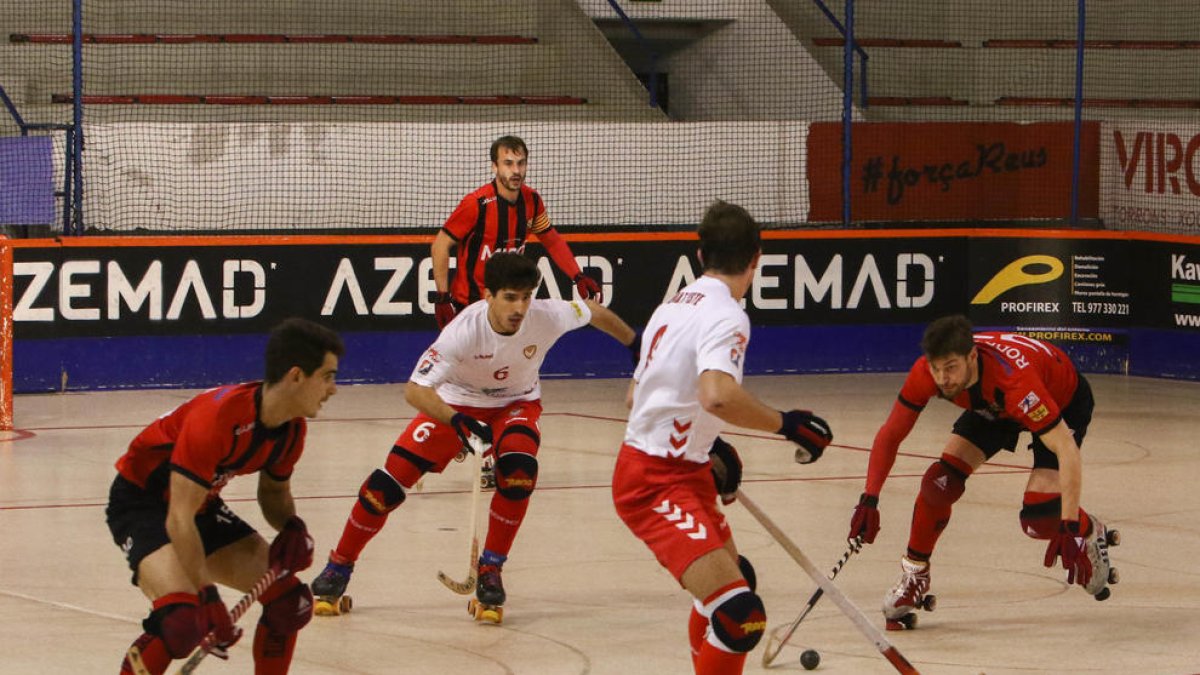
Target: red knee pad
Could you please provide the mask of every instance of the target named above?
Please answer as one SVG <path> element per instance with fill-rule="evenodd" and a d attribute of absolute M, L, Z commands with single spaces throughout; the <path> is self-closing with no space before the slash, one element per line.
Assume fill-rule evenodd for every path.
<path fill-rule="evenodd" d="M 272 585 L 259 600 L 263 605 L 262 615 L 259 623 L 264 625 L 273 633 L 281 635 L 289 635 L 297 632 L 311 621 L 313 606 L 313 596 L 309 587 L 293 576 L 288 576 Z"/>
<path fill-rule="evenodd" d="M 189 593 L 174 593 L 162 597 L 155 601 L 153 610 L 150 615 L 142 624 L 146 633 L 159 636 L 172 659 L 185 658 L 199 645 L 205 635 L 206 624 L 200 611 L 197 596 Z"/>
<path fill-rule="evenodd" d="M 1023 501 L 1023 507 L 1019 515 L 1022 531 L 1028 536 L 1035 539 L 1047 540 L 1054 536 L 1058 533 L 1061 510 L 1061 495 L 1057 493 L 1046 493 L 1026 492 Z"/>
<path fill-rule="evenodd" d="M 920 488 L 920 496 L 926 500 L 931 506 L 942 508 L 952 506 L 962 495 L 965 490 L 965 481 L 969 474 L 969 468 L 959 460 L 944 455 L 941 459 L 931 464 L 923 476 Z"/>

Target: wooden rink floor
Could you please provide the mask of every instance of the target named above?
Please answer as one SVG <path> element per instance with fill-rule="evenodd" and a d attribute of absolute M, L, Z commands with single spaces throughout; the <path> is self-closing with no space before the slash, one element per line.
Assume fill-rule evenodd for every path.
<path fill-rule="evenodd" d="M 545 380 L 539 486 L 504 573 L 509 597 L 503 626 L 474 624 L 465 611 L 466 602 L 436 581 L 437 570 L 464 577 L 471 463 L 451 465 L 444 475 L 429 475 L 365 551 L 349 587 L 355 610 L 339 618 L 316 617 L 300 636 L 292 671 L 297 674 L 372 673 L 603 675 L 684 675 L 691 672 L 685 628 L 690 599 L 616 517 L 610 500 L 610 475 L 623 432 L 625 380 Z M 1083 506 L 1122 532 L 1122 545 L 1111 552 L 1122 579 L 1107 602 L 1098 602 L 1041 563 L 1046 545 L 1023 536 L 1017 519 L 1031 454 L 1003 453 L 972 477 L 933 558 L 932 589 L 940 601 L 915 630 L 885 634 L 923 674 L 1200 673 L 1200 383 L 1092 374 L 1097 411 L 1084 446 Z M 193 391 L 154 390 L 17 396 L 14 409 L 19 432 L 0 432 L 0 673 L 114 673 L 148 610 L 105 526 L 103 512 L 115 460 L 142 426 L 187 399 Z M 904 374 L 747 377 L 747 387 L 773 406 L 812 408 L 832 423 L 836 441 L 817 465 L 795 465 L 790 444 L 764 434 L 727 433 L 747 464 L 744 488 L 825 572 L 843 554 L 850 512 L 862 489 L 870 443 L 895 398 Z M 342 386 L 311 426 L 307 450 L 292 480 L 298 508 L 317 540 L 318 563 L 302 577 L 311 581 L 337 539 L 362 480 L 379 465 L 412 413 L 398 385 Z M 881 498 L 883 529 L 878 541 L 850 560 L 835 583 L 881 628 L 880 602 L 898 575 L 919 478 L 941 449 L 958 408 L 933 401 L 906 442 Z M 816 648 L 823 658 L 817 673 L 887 673 L 895 671 L 827 598 L 806 619 L 771 671 L 798 674 L 801 649 Z M 771 629 L 792 621 L 816 586 L 742 507 L 736 504 L 726 508 L 740 550 L 755 563 Z M 253 500 L 256 478 L 240 476 L 223 491 L 234 510 L 271 537 Z M 229 662 L 207 659 L 198 673 L 250 673 L 253 610 Z M 746 673 L 760 672 L 764 641 L 748 658 Z M 240 595 L 229 589 L 222 594 L 231 606 Z"/>

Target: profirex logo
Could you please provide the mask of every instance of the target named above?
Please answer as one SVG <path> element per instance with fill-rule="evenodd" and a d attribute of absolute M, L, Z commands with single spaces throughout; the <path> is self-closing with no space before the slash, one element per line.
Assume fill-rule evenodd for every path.
<path fill-rule="evenodd" d="M 1063 262 L 1049 255 L 1031 255 L 1017 259 L 1003 268 L 987 282 L 972 300 L 971 304 L 988 304 L 1007 291 L 1024 285 L 1048 283 L 1060 277 L 1064 269 Z"/>

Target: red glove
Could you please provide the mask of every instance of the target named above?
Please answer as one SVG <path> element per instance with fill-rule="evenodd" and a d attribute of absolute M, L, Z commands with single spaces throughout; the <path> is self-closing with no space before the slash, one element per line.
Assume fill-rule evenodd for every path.
<path fill-rule="evenodd" d="M 878 502 L 878 496 L 868 494 L 864 492 L 853 512 L 848 538 L 849 541 L 861 536 L 864 543 L 873 543 L 880 529 L 880 515 L 877 508 Z"/>
<path fill-rule="evenodd" d="M 451 294 L 447 293 L 437 293 L 434 298 L 435 316 L 439 329 L 444 329 L 447 324 L 456 317 L 457 310 L 453 302 Z"/>
<path fill-rule="evenodd" d="M 585 274 L 581 271 L 573 279 L 579 296 L 583 299 L 598 302 L 602 302 L 602 291 L 600 285 L 593 279 Z"/>
<path fill-rule="evenodd" d="M 1063 568 L 1068 572 L 1067 580 L 1069 584 L 1076 583 L 1085 586 L 1089 583 L 1092 575 L 1092 565 L 1087 553 L 1087 541 L 1080 531 L 1080 523 L 1076 520 L 1061 520 L 1058 534 L 1050 538 L 1044 561 L 1045 567 L 1053 567 L 1056 558 L 1061 556 Z"/>
<path fill-rule="evenodd" d="M 212 646 L 208 649 L 208 653 L 223 659 L 228 659 L 228 651 L 241 637 L 243 632 L 241 628 L 234 625 L 230 613 L 220 597 L 216 585 L 209 585 L 199 590 L 199 599 L 204 620 L 206 633 L 212 632 L 214 640 Z"/>
<path fill-rule="evenodd" d="M 294 574 L 308 568 L 312 565 L 314 556 L 314 540 L 308 533 L 306 525 L 302 519 L 294 515 L 285 522 L 284 526 L 278 533 L 271 544 L 269 552 L 269 565 L 273 568 L 280 570 L 286 570 Z"/>

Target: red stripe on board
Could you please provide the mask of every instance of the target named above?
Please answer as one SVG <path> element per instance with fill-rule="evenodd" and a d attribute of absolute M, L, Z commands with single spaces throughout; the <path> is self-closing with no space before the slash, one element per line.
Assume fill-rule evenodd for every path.
<path fill-rule="evenodd" d="M 323 34 L 300 35 L 278 34 L 230 34 L 83 34 L 82 42 L 90 44 L 177 44 L 200 43 L 255 44 L 308 43 L 329 44 L 345 43 L 378 44 L 467 45 L 528 45 L 538 43 L 537 38 L 514 35 L 425 35 Z M 9 37 L 11 43 L 45 44 L 72 44 L 73 34 L 13 33 Z"/>
<path fill-rule="evenodd" d="M 1082 102 L 1083 107 L 1098 108 L 1129 108 L 1152 109 L 1191 109 L 1200 108 L 1200 99 L 1143 99 L 1085 98 Z M 996 105 L 1010 106 L 1070 107 L 1074 105 L 1074 98 L 1004 96 L 996 99 Z"/>

